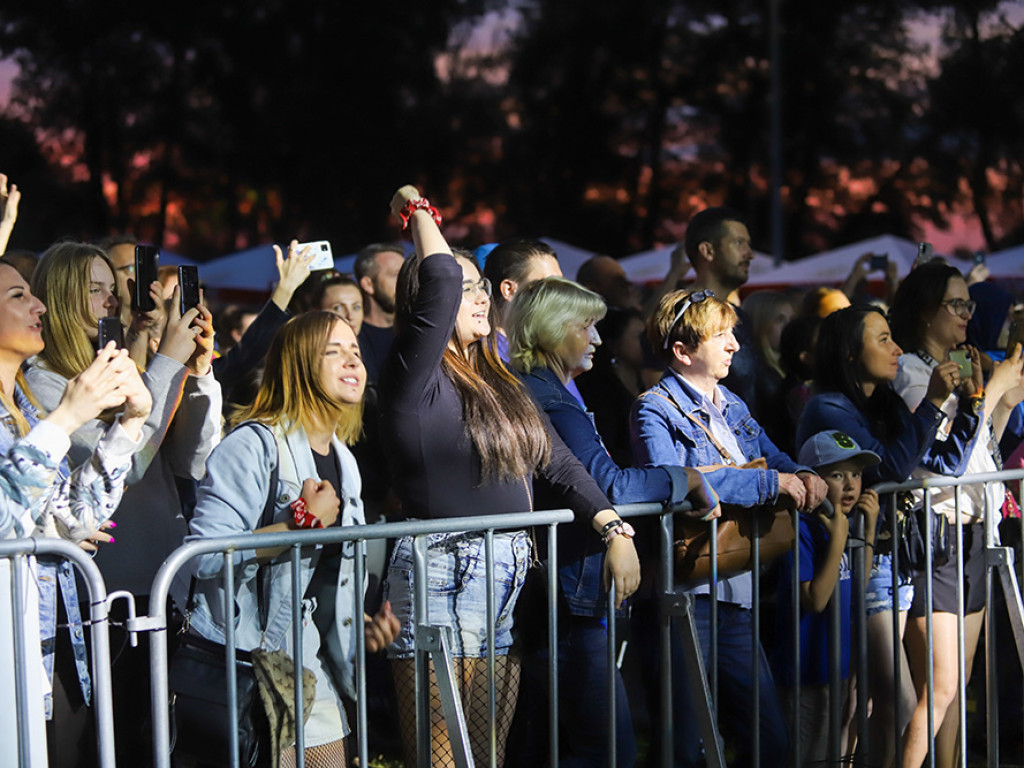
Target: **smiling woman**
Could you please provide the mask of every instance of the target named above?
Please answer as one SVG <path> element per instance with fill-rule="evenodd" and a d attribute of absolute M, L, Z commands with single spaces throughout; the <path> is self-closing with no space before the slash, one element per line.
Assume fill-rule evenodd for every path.
<path fill-rule="evenodd" d="M 279 331 L 268 351 L 265 374 L 253 404 L 236 415 L 233 430 L 209 458 L 207 476 L 200 488 L 190 531 L 197 536 L 218 536 L 359 524 L 364 523 L 360 477 L 355 460 L 346 445 L 358 438 L 366 375 L 353 329 L 331 312 L 313 311 L 294 318 Z M 302 547 L 299 594 L 303 595 L 316 578 L 315 599 L 303 602 L 304 628 L 302 635 L 303 662 L 317 677 L 316 695 L 305 731 L 305 764 L 319 768 L 345 764 L 343 738 L 349 733 L 339 692 L 352 689 L 351 673 L 356 633 L 365 622 L 367 649 L 374 651 L 390 642 L 398 627 L 386 603 L 376 617 L 354 622 L 354 544 L 337 547 Z M 195 560 L 195 592 L 191 602 L 186 583 L 176 596 L 180 606 L 190 605 L 190 629 L 205 638 L 224 643 L 226 621 L 237 621 L 236 646 L 240 649 L 282 649 L 294 655 L 292 621 L 276 619 L 268 628 L 258 626 L 257 564 L 269 570 L 269 616 L 290 617 L 293 591 L 288 553 L 247 550 L 236 554 L 236 563 L 247 565 L 233 595 L 224 595 L 221 575 L 225 560 L 219 553 Z M 323 637 L 318 630 L 316 612 L 327 609 L 336 617 Z M 274 500 L 272 524 L 258 527 L 268 497 Z M 294 747 L 282 743 L 284 764 L 295 763 Z M 225 615 L 223 605 L 237 605 L 237 615 Z M 279 482 L 275 489 L 269 486 L 275 466 Z M 331 675 L 320 658 L 330 658 Z"/>

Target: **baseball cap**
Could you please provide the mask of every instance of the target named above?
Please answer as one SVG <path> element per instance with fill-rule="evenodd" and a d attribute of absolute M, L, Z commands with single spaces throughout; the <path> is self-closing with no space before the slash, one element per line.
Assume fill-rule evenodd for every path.
<path fill-rule="evenodd" d="M 816 433 L 804 443 L 799 452 L 798 463 L 815 468 L 845 461 L 857 460 L 864 466 L 871 466 L 880 463 L 880 457 L 874 452 L 862 449 L 850 436 L 843 432 L 834 430 Z"/>

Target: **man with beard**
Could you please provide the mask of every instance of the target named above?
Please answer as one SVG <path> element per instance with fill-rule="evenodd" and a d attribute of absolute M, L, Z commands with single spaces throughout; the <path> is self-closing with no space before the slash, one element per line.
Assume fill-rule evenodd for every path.
<path fill-rule="evenodd" d="M 740 398 L 753 411 L 756 407 L 755 381 L 756 377 L 756 357 L 752 336 L 751 320 L 739 306 L 738 289 L 747 282 L 751 262 L 754 257 L 749 231 L 739 213 L 727 207 L 711 207 L 697 213 L 688 224 L 684 241 L 685 251 L 696 273 L 696 279 L 687 289 L 694 292 L 710 290 L 714 296 L 735 306 L 738 318 L 734 334 L 741 348 L 733 355 L 730 373 L 721 383 Z"/>
<path fill-rule="evenodd" d="M 395 307 L 395 289 L 398 274 L 404 261 L 404 252 L 400 244 L 369 244 L 358 253 L 354 266 L 354 273 L 363 295 L 365 316 L 358 338 L 369 383 L 375 384 L 392 342 Z"/>

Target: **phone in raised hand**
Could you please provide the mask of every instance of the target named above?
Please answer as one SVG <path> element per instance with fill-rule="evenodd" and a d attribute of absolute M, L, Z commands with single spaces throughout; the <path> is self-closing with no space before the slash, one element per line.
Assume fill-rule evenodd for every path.
<path fill-rule="evenodd" d="M 310 241 L 312 242 L 300 243 L 296 246 L 296 253 L 308 248 L 313 250 L 315 257 L 309 266 L 310 271 L 330 269 L 334 269 L 334 260 L 331 247 L 329 241 Z"/>

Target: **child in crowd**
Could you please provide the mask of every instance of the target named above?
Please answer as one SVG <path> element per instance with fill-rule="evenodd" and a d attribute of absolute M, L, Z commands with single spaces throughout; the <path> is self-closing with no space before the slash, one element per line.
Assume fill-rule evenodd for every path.
<path fill-rule="evenodd" d="M 864 543 L 871 556 L 879 506 L 878 496 L 872 489 L 862 491 L 862 469 L 880 463 L 878 455 L 859 446 L 852 438 L 840 431 L 822 431 L 809 438 L 800 449 L 798 462 L 815 469 L 828 485 L 827 502 L 814 513 L 801 516 L 799 531 L 799 585 L 800 619 L 799 674 L 794 663 L 792 588 L 792 556 L 783 561 L 779 584 L 779 633 L 775 657 L 779 683 L 785 697 L 793 704 L 795 686 L 800 685 L 800 716 L 794 716 L 794 732 L 799 729 L 800 765 L 822 764 L 827 760 L 829 716 L 829 617 L 826 610 L 838 587 L 840 606 L 840 676 L 843 680 L 842 693 L 843 728 L 841 746 L 843 755 L 849 751 L 848 725 L 853 701 L 850 671 L 851 567 L 846 547 L 852 513 L 857 509 L 864 515 Z"/>

